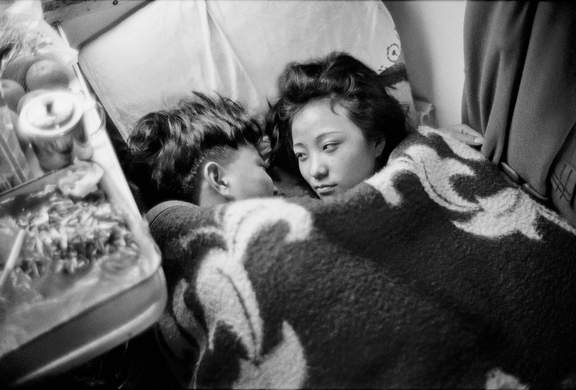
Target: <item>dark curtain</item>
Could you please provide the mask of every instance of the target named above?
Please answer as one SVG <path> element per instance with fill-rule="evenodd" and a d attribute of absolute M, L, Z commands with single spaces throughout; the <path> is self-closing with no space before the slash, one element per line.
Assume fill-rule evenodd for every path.
<path fill-rule="evenodd" d="M 464 28 L 464 45 L 465 77 L 462 113 L 464 123 L 484 134 L 485 142 L 482 148 L 483 153 L 494 162 L 505 162 L 540 194 L 549 194 L 547 179 L 551 166 L 576 121 L 576 4 L 569 2 L 485 2 L 467 1 Z"/>

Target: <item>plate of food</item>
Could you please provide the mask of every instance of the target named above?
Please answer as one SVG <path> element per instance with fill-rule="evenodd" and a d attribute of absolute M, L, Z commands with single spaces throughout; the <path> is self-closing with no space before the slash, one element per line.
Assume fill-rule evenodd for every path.
<path fill-rule="evenodd" d="M 82 161 L 13 189 L 0 196 L 0 332 L 0 381 L 8 385 L 26 383 L 50 373 L 56 373 L 86 361 L 127 340 L 148 327 L 158 319 L 166 303 L 166 295 L 164 279 L 160 266 L 160 254 L 148 231 L 148 226 L 144 219 L 130 210 L 120 191 L 105 178 L 105 172 L 97 163 Z"/>

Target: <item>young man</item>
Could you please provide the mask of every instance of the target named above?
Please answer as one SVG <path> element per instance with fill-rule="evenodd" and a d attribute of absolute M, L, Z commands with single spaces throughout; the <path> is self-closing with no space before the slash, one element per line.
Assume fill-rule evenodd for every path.
<path fill-rule="evenodd" d="M 182 101 L 175 109 L 149 113 L 138 121 L 129 139 L 129 157 L 127 175 L 130 181 L 137 187 L 140 206 L 145 212 L 154 238 L 167 232 L 179 233 L 170 209 L 178 206 L 179 216 L 200 212 L 201 208 L 243 199 L 272 196 L 276 191 L 271 178 L 266 171 L 265 153 L 268 146 L 258 123 L 250 117 L 240 105 L 230 99 L 219 96 L 213 98 L 196 92 L 193 98 Z M 132 380 L 133 388 L 150 381 L 145 368 L 157 364 L 169 371 L 162 370 L 161 380 L 171 388 L 189 387 L 192 371 L 189 366 L 195 362 L 205 336 L 201 325 L 192 319 L 187 330 L 177 328 L 173 319 L 173 306 L 171 302 L 156 328 L 131 343 L 131 351 L 142 349 L 155 349 L 158 345 L 162 354 L 135 355 L 133 364 L 142 374 Z M 164 261 L 162 265 L 167 280 L 169 294 L 173 295 L 174 281 L 181 277 L 181 270 L 174 264 Z"/>
<path fill-rule="evenodd" d="M 272 180 L 266 171 L 266 164 L 261 154 L 265 141 L 260 127 L 256 121 L 250 118 L 242 107 L 228 98 L 220 97 L 211 98 L 201 93 L 196 93 L 192 99 L 182 101 L 176 109 L 149 113 L 138 121 L 129 140 L 130 159 L 127 176 L 138 187 L 143 208 L 147 210 L 164 201 L 175 200 L 190 202 L 202 207 L 254 197 L 272 196 L 275 190 Z"/>

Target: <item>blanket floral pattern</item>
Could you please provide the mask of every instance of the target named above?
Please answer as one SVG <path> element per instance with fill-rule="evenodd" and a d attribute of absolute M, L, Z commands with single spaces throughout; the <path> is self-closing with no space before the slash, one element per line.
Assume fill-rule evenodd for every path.
<path fill-rule="evenodd" d="M 221 388 L 380 388 L 421 387 L 520 388 L 559 385 L 571 374 L 576 362 L 576 333 L 574 327 L 576 308 L 576 231 L 554 213 L 511 184 L 479 152 L 430 128 L 422 127 L 395 151 L 387 166 L 364 183 L 330 203 L 306 198 L 248 200 L 206 209 L 183 205 L 170 207 L 151 223 L 151 230 L 163 254 L 163 264 L 172 300 L 166 315 L 174 326 L 163 333 L 180 332 L 200 343 L 201 353 L 189 366 L 197 386 Z"/>

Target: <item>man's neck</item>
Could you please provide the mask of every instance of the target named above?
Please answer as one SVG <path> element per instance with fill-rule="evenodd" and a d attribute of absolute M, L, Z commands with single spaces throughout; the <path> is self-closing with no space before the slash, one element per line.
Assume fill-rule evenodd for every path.
<path fill-rule="evenodd" d="M 201 207 L 210 207 L 221 204 L 226 203 L 227 199 L 207 186 L 205 188 L 204 185 L 199 196 L 198 205 Z"/>

